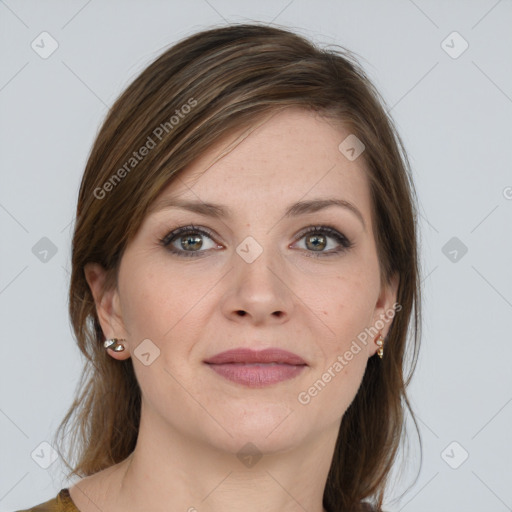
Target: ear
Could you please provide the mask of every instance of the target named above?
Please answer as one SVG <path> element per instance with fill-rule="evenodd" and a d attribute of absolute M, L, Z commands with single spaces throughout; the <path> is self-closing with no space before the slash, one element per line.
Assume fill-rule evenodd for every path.
<path fill-rule="evenodd" d="M 126 330 L 123 323 L 118 291 L 115 287 L 109 290 L 105 290 L 107 271 L 100 265 L 96 263 L 87 263 L 84 268 L 84 273 L 88 284 L 90 288 L 95 302 L 97 315 L 104 335 L 106 339 L 115 338 L 127 338 Z M 108 350 L 109 355 L 118 360 L 124 360 L 130 357 L 130 353 L 127 342 L 125 340 L 125 350 L 120 352 L 116 352 Z"/>
<path fill-rule="evenodd" d="M 397 294 L 399 283 L 399 276 L 396 272 L 389 281 L 381 285 L 381 289 L 372 318 L 371 328 L 375 331 L 378 331 L 374 338 L 373 343 L 368 345 L 368 358 L 376 353 L 379 347 L 376 343 L 381 333 L 385 340 L 388 333 L 395 314 L 402 309 L 401 305 L 397 304 Z M 385 343 L 384 348 L 385 351 Z"/>

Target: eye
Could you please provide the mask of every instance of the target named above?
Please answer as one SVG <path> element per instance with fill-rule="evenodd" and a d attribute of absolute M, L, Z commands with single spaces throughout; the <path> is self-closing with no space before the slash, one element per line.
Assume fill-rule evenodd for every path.
<path fill-rule="evenodd" d="M 344 252 L 353 247 L 353 243 L 341 233 L 333 227 L 324 225 L 322 226 L 313 226 L 308 228 L 300 233 L 297 238 L 299 241 L 303 239 L 305 240 L 305 250 L 309 253 L 308 256 L 319 257 L 329 257 Z M 334 244 L 335 247 L 327 251 L 323 250 L 329 246 L 329 239 L 336 240 L 338 247 Z"/>
<path fill-rule="evenodd" d="M 208 250 L 216 248 L 221 249 L 222 247 L 214 241 L 212 233 L 206 228 L 193 225 L 176 228 L 159 241 L 165 247 L 172 253 L 177 255 L 187 257 L 202 257 Z M 305 240 L 305 249 L 307 256 L 320 257 L 325 257 L 332 256 L 346 251 L 352 247 L 353 243 L 349 241 L 346 237 L 332 226 L 323 225 L 321 226 L 312 226 L 300 232 L 295 239 L 298 241 Z M 335 240 L 334 247 L 326 251 L 325 249 L 330 245 L 329 240 Z M 210 242 L 205 243 L 205 239 Z"/>
<path fill-rule="evenodd" d="M 197 257 L 200 253 L 205 253 L 207 249 L 218 248 L 222 248 L 213 241 L 213 237 L 209 230 L 192 225 L 188 226 L 183 226 L 172 231 L 159 241 L 163 246 L 167 247 L 169 251 L 180 256 L 191 257 Z M 210 247 L 204 248 L 204 238 L 207 238 L 210 242 Z"/>

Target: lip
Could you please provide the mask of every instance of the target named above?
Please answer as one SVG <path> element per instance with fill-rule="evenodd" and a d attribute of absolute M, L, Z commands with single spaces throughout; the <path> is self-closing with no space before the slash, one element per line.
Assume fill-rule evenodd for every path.
<path fill-rule="evenodd" d="M 304 370 L 307 364 L 299 355 L 280 349 L 273 348 L 257 351 L 241 348 L 220 353 L 204 361 L 213 370 L 221 376 L 231 381 L 250 387 L 262 387 L 294 378 Z"/>
<path fill-rule="evenodd" d="M 279 363 L 291 365 L 304 365 L 308 364 L 299 355 L 277 348 L 270 348 L 258 351 L 245 348 L 237 348 L 220 353 L 204 361 L 209 364 L 243 363 L 247 364 L 256 363 Z"/>

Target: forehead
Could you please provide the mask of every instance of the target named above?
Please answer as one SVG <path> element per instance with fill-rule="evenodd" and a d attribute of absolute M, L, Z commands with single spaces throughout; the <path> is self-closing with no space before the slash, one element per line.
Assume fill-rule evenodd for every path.
<path fill-rule="evenodd" d="M 338 147 L 351 133 L 340 124 L 326 119 L 318 114 L 301 109 L 291 108 L 271 115 L 253 127 L 248 135 L 232 149 L 225 154 L 226 148 L 241 134 L 237 133 L 227 136 L 197 158 L 171 183 L 163 190 L 153 208 L 157 208 L 159 199 L 169 200 L 173 198 L 226 204 L 238 211 L 264 207 L 269 211 L 302 200 L 325 197 L 336 197 L 356 204 L 369 223 L 370 199 L 364 158 L 360 157 L 351 162 Z"/>

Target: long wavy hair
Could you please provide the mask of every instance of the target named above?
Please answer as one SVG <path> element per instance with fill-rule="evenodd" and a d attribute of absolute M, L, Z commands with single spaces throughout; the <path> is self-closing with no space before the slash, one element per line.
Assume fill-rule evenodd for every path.
<path fill-rule="evenodd" d="M 72 264 L 69 293 L 69 314 L 78 346 L 85 359 L 75 399 L 56 431 L 55 443 L 71 475 L 88 476 L 124 460 L 135 449 L 141 412 L 141 393 L 130 358 L 121 362 L 110 357 L 103 347 L 104 336 L 98 320 L 94 300 L 84 274 L 84 266 L 90 262 L 100 263 L 108 272 L 105 290 L 116 286 L 117 273 L 124 249 L 137 232 L 155 197 L 192 161 L 230 131 L 253 125 L 257 120 L 287 107 L 306 108 L 341 123 L 365 145 L 364 154 L 372 200 L 372 222 L 383 284 L 396 274 L 400 277 L 397 298 L 402 310 L 394 316 L 385 343 L 384 358 L 370 357 L 359 390 L 342 419 L 323 498 L 327 510 L 360 510 L 365 498 L 380 510 L 401 442 L 406 436 L 406 409 L 410 412 L 419 437 L 419 431 L 406 391 L 417 362 L 420 336 L 420 286 L 417 244 L 417 203 L 406 151 L 382 99 L 352 52 L 336 45 L 325 49 L 298 34 L 279 27 L 256 23 L 210 28 L 183 39 L 160 55 L 127 88 L 112 106 L 92 146 L 79 190 L 72 246 Z"/>

